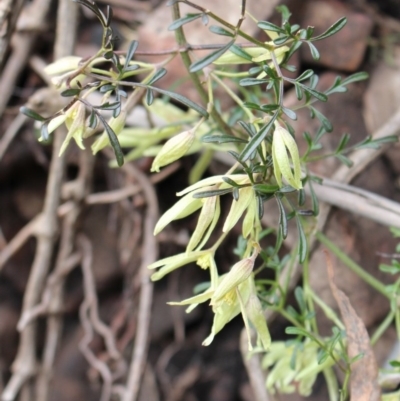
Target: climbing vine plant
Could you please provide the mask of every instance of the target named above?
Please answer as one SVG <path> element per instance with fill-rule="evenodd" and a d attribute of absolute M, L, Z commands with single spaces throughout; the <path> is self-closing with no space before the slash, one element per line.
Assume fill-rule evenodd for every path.
<path fill-rule="evenodd" d="M 369 137 L 355 146 L 348 148 L 349 134 L 343 135 L 334 153 L 323 153 L 321 139 L 333 130 L 332 123 L 314 106 L 318 102 L 326 102 L 331 94 L 346 91 L 348 84 L 366 79 L 368 74 L 359 73 L 343 78 L 337 77 L 332 86 L 323 92 L 318 89 L 318 77 L 312 69 L 300 72 L 290 63 L 293 54 L 306 45 L 315 60 L 320 58 L 316 43 L 333 35 L 344 27 L 347 20 L 343 17 L 321 34 L 315 36 L 313 27 L 301 27 L 290 22 L 290 13 L 286 6 L 276 7 L 281 16 L 281 25 L 258 20 L 246 11 L 246 1 L 242 0 L 237 24 L 233 25 L 198 4 L 183 0 L 168 1 L 174 18 L 168 29 L 175 32 L 177 48 L 163 53 L 166 59 L 158 64 L 141 61 L 138 55 L 138 42 L 133 41 L 126 51 L 116 51 L 113 30 L 111 26 L 112 10 L 108 6 L 105 13 L 94 3 L 87 0 L 74 0 L 95 14 L 103 28 L 102 45 L 96 54 L 85 60 L 74 56 L 58 60 L 45 68 L 61 95 L 69 99 L 69 104 L 47 119 L 28 107 L 21 107 L 21 112 L 41 123 L 41 140 L 45 142 L 58 126 L 65 124 L 68 133 L 60 152 L 65 152 L 72 138 L 81 149 L 90 144 L 94 154 L 109 146 L 113 148 L 115 155 L 114 167 L 143 156 L 154 156 L 151 169 L 154 173 L 188 154 L 198 153 L 197 161 L 188 178 L 191 184 L 178 193 L 179 200 L 161 216 L 154 230 L 155 236 L 173 221 L 198 213 L 198 222 L 184 252 L 159 260 L 148 267 L 154 271 L 151 278 L 156 281 L 184 266 L 194 263 L 209 272 L 210 281 L 189 299 L 169 302 L 173 305 L 186 305 L 188 313 L 201 303 L 207 302 L 215 317 L 210 333 L 203 343 L 208 346 L 229 321 L 241 313 L 248 335 L 249 350 L 264 352 L 263 366 L 271 370 L 266 384 L 270 391 L 310 393 L 317 374 L 323 372 L 327 380 L 331 399 L 347 399 L 346 380 L 340 393 L 332 367 L 337 365 L 348 378 L 352 361 L 347 357 L 344 326 L 335 313 L 312 292 L 308 285 L 308 244 L 319 208 L 312 183 L 321 183 L 321 179 L 310 172 L 307 166 L 311 160 L 332 156 L 349 166 L 352 162 L 345 156 L 351 148 L 376 147 L 381 143 L 394 140 L 392 136 L 376 142 Z M 175 57 L 181 57 L 202 104 L 198 104 L 176 92 L 159 88 L 156 83 L 167 74 L 168 63 Z M 235 253 L 239 259 L 225 275 L 220 273 L 215 258 L 216 252 L 227 236 L 240 221 L 241 233 Z M 190 45 L 186 40 L 183 27 L 200 19 L 206 28 L 227 42 L 222 45 Z M 295 288 L 296 308 L 287 305 L 288 279 L 283 286 L 280 278 L 285 267 L 291 269 L 296 262 L 304 265 L 304 286 Z M 267 309 L 280 312 L 290 323 L 285 333 L 293 336 L 287 343 L 271 341 L 265 314 Z M 164 124 L 147 128 L 125 126 L 127 117 L 137 103 L 142 103 L 149 113 L 162 119 Z M 300 109 L 307 109 L 320 126 L 315 132 L 296 132 L 291 124 Z M 203 177 L 215 152 L 224 152 L 232 162 L 225 174 Z M 333 335 L 324 339 L 318 334 L 313 303 L 318 304 L 333 322 Z M 263 229 L 261 221 L 265 209 L 273 203 L 277 206 L 279 217 L 278 227 Z M 261 41 L 243 31 L 241 27 L 244 18 L 251 18 L 268 37 L 268 42 Z M 288 234 L 290 219 L 297 225 L 297 244 L 289 254 L 283 256 L 283 243 Z M 289 109 L 283 104 L 286 87 L 294 88 L 298 103 Z M 232 99 L 234 106 L 222 112 L 217 89 L 223 91 Z M 221 197 L 231 197 L 229 210 L 222 222 Z M 180 2 L 191 6 L 194 12 L 181 17 Z M 266 236 L 274 237 L 275 246 L 263 247 L 260 241 Z M 273 271 L 275 279 L 261 279 L 260 274 L 265 268 Z M 302 155 L 299 151 L 298 140 L 302 136 L 307 146 Z M 96 105 L 91 99 L 94 91 L 102 96 Z M 252 344 L 250 333 L 252 327 L 257 332 L 257 340 Z M 208 50 L 208 55 L 199 58 L 197 50 Z M 312 200 L 306 204 L 306 195 Z"/>

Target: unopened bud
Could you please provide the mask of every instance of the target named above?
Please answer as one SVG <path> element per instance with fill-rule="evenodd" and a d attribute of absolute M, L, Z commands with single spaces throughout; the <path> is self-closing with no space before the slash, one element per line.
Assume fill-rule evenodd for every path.
<path fill-rule="evenodd" d="M 252 256 L 244 259 L 236 263 L 226 275 L 221 282 L 217 287 L 211 300 L 211 305 L 219 304 L 222 299 L 232 290 L 237 287 L 248 278 L 249 278 L 252 273 L 256 257 L 258 253 L 254 252 Z"/>
<path fill-rule="evenodd" d="M 184 156 L 188 152 L 192 145 L 195 139 L 195 135 L 194 130 L 189 130 L 181 133 L 169 139 L 164 145 L 154 160 L 151 169 L 152 172 L 159 172 L 161 167 L 170 164 Z"/>
<path fill-rule="evenodd" d="M 300 159 L 297 144 L 292 136 L 285 128 L 278 126 L 273 133 L 272 154 L 275 177 L 279 186 L 283 186 L 282 177 L 294 188 L 298 189 L 302 189 Z M 293 172 L 292 170 L 291 163 L 293 166 Z M 291 160 L 289 158 L 288 153 L 289 153 Z"/>
<path fill-rule="evenodd" d="M 246 309 L 247 315 L 254 327 L 265 350 L 269 349 L 271 342 L 271 337 L 267 326 L 266 319 L 263 312 L 261 303 L 256 293 L 257 292 L 252 292 L 250 296 L 246 305 Z"/>

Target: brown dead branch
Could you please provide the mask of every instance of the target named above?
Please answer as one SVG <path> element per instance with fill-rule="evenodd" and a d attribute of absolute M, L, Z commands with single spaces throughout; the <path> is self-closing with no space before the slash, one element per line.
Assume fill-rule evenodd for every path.
<path fill-rule="evenodd" d="M 157 242 L 153 234 L 153 229 L 156 223 L 158 216 L 158 206 L 157 197 L 154 189 L 148 178 L 139 170 L 131 164 L 124 165 L 124 171 L 133 179 L 137 181 L 142 188 L 147 204 L 147 211 L 144 219 L 142 253 L 142 261 L 140 269 L 141 279 L 141 285 L 138 314 L 137 328 L 135 341 L 123 401 L 136 401 L 139 391 L 141 379 L 145 367 L 148 342 L 148 332 L 150 320 L 153 288 L 153 284 L 150 280 L 150 272 L 146 267 L 157 259 L 158 255 L 158 249 Z"/>

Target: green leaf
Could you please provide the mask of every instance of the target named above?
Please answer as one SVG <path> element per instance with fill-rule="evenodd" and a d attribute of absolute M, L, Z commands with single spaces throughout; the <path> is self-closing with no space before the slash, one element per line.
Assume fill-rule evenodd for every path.
<path fill-rule="evenodd" d="M 239 125 L 244 129 L 249 136 L 249 137 L 253 137 L 257 132 L 253 124 L 247 123 L 243 121 L 238 121 Z"/>
<path fill-rule="evenodd" d="M 112 103 L 107 102 L 99 106 L 95 106 L 94 108 L 96 109 L 105 110 L 114 110 L 120 107 L 120 102 L 116 102 Z"/>
<path fill-rule="evenodd" d="M 292 55 L 302 46 L 303 42 L 301 41 L 295 41 L 290 47 L 288 52 L 286 53 L 285 57 L 285 61 L 289 60 Z"/>
<path fill-rule="evenodd" d="M 257 148 L 265 138 L 268 134 L 273 126 L 275 121 L 278 116 L 278 111 L 274 113 L 274 114 L 268 123 L 263 126 L 258 132 L 249 142 L 245 147 L 242 152 L 240 156 L 243 161 L 245 161 L 249 159 L 251 155 L 255 152 Z"/>
<path fill-rule="evenodd" d="M 138 41 L 135 40 L 130 43 L 128 50 L 126 54 L 126 57 L 124 65 L 124 70 L 125 70 L 129 67 L 129 63 L 131 62 L 134 55 L 138 47 Z"/>
<path fill-rule="evenodd" d="M 94 111 L 93 109 L 89 117 L 89 128 L 91 128 L 93 129 L 97 127 L 98 121 L 96 114 Z"/>
<path fill-rule="evenodd" d="M 187 14 L 187 15 L 176 20 L 168 27 L 168 31 L 172 31 L 177 29 L 183 26 L 183 25 L 193 21 L 201 17 L 202 17 L 202 13 L 198 13 L 194 14 Z"/>
<path fill-rule="evenodd" d="M 285 5 L 280 5 L 274 8 L 277 10 L 280 14 L 281 12 L 282 18 L 282 22 L 287 21 L 289 20 L 291 15 L 292 15 L 289 10 L 287 6 Z"/>
<path fill-rule="evenodd" d="M 310 69 L 309 69 L 305 71 L 298 77 L 296 79 L 297 82 L 300 82 L 304 80 L 309 79 L 313 74 L 314 76 L 314 71 Z"/>
<path fill-rule="evenodd" d="M 162 68 L 158 70 L 150 80 L 148 83 L 148 85 L 152 85 L 153 84 L 157 81 L 159 80 L 166 75 L 167 71 L 165 68 Z"/>
<path fill-rule="evenodd" d="M 313 107 L 310 107 L 310 110 L 312 114 L 312 118 L 317 117 L 319 121 L 320 121 L 324 128 L 327 132 L 332 132 L 333 128 L 332 124 L 330 122 L 323 114 Z"/>
<path fill-rule="evenodd" d="M 70 88 L 65 90 L 60 93 L 61 96 L 66 97 L 76 96 L 80 94 L 81 90 L 82 89 L 74 88 Z"/>
<path fill-rule="evenodd" d="M 302 206 L 305 204 L 306 196 L 304 188 L 300 188 L 302 189 L 298 190 L 298 203 L 301 207 Z M 302 216 L 302 212 L 305 212 L 300 210 L 298 211 Z"/>
<path fill-rule="evenodd" d="M 258 195 L 256 199 L 257 201 L 257 216 L 259 220 L 261 220 L 264 214 L 264 204 L 263 199 L 259 196 Z"/>
<path fill-rule="evenodd" d="M 346 17 L 342 17 L 323 33 L 311 39 L 313 41 L 321 40 L 326 38 L 335 34 L 339 31 L 345 26 L 347 22 L 347 18 Z"/>
<path fill-rule="evenodd" d="M 234 37 L 234 34 L 231 32 L 227 30 L 220 26 L 213 25 L 209 27 L 209 30 L 213 33 L 218 35 L 230 37 Z"/>
<path fill-rule="evenodd" d="M 191 73 L 193 73 L 201 70 L 216 60 L 221 56 L 234 44 L 234 40 L 232 40 L 224 46 L 219 49 L 215 51 L 210 53 L 204 57 L 197 61 L 192 64 L 189 69 Z"/>
<path fill-rule="evenodd" d="M 319 201 L 317 197 L 313 188 L 312 181 L 310 178 L 308 181 L 308 183 L 310 190 L 311 199 L 312 205 L 312 209 L 314 213 L 315 217 L 316 216 L 319 214 Z"/>
<path fill-rule="evenodd" d="M 102 93 L 106 93 L 106 92 L 115 90 L 116 86 L 113 84 L 108 84 L 101 86 L 99 89 L 100 92 Z"/>
<path fill-rule="evenodd" d="M 216 135 L 210 134 L 202 137 L 201 140 L 204 143 L 247 143 L 247 141 L 241 138 L 236 137 L 229 135 Z"/>
<path fill-rule="evenodd" d="M 280 45 L 284 44 L 288 39 L 289 39 L 291 38 L 287 35 L 282 35 L 284 36 L 281 36 L 273 40 L 274 44 L 279 46 Z"/>
<path fill-rule="evenodd" d="M 344 133 L 346 134 L 343 134 L 338 145 L 336 151 L 335 149 L 335 153 L 341 153 L 344 149 L 348 143 L 350 139 L 350 135 L 348 133 Z"/>
<path fill-rule="evenodd" d="M 282 231 L 282 235 L 284 239 L 287 237 L 288 229 L 287 219 L 286 212 L 284 208 L 283 204 L 280 197 L 275 195 L 275 198 L 278 206 L 279 212 L 279 226 L 281 227 Z"/>
<path fill-rule="evenodd" d="M 369 74 L 365 72 L 360 72 L 353 74 L 346 78 L 341 82 L 341 85 L 344 86 L 354 82 L 356 82 L 368 79 L 369 78 Z"/>
<path fill-rule="evenodd" d="M 303 96 L 303 91 L 302 93 L 301 87 L 300 85 L 295 83 L 294 86 L 295 86 L 295 90 L 296 96 L 298 100 L 302 100 Z"/>
<path fill-rule="evenodd" d="M 330 355 L 329 354 L 325 349 L 321 349 L 318 351 L 317 358 L 318 364 L 320 365 L 326 361 Z"/>
<path fill-rule="evenodd" d="M 383 145 L 381 144 L 398 142 L 399 138 L 395 135 L 391 135 L 376 139 L 372 139 L 372 137 L 368 136 L 365 140 L 355 146 L 358 149 L 370 148 L 374 149 L 378 149 Z"/>
<path fill-rule="evenodd" d="M 286 327 L 285 332 L 286 334 L 293 335 L 297 335 L 307 337 L 309 337 L 309 333 L 304 329 L 298 327 L 290 326 L 288 327 Z"/>
<path fill-rule="evenodd" d="M 260 104 L 251 102 L 244 102 L 243 105 L 244 107 L 254 110 L 263 111 L 262 108 L 262 106 Z"/>
<path fill-rule="evenodd" d="M 124 68 L 124 71 L 125 73 L 137 70 L 139 67 L 139 65 L 135 64 L 133 65 L 129 65 L 128 67 Z"/>
<path fill-rule="evenodd" d="M 288 108 L 282 106 L 281 108 L 283 113 L 288 117 L 293 120 L 297 120 L 297 116 L 295 112 L 292 110 Z"/>
<path fill-rule="evenodd" d="M 101 11 L 96 4 L 86 0 L 72 0 L 75 2 L 84 6 L 92 11 L 98 18 L 103 26 L 103 27 L 107 27 L 107 20 L 103 13 Z"/>
<path fill-rule="evenodd" d="M 379 270 L 386 273 L 394 274 L 398 274 L 400 271 L 398 267 L 394 265 L 382 264 L 379 265 Z"/>
<path fill-rule="evenodd" d="M 104 127 L 109 139 L 111 145 L 114 151 L 116 158 L 118 166 L 121 167 L 124 163 L 124 156 L 117 137 L 115 133 L 101 114 L 97 114 L 97 116 L 101 121 Z"/>
<path fill-rule="evenodd" d="M 264 84 L 269 82 L 269 80 L 267 79 L 248 78 L 244 78 L 239 81 L 240 86 L 248 86 L 259 85 Z"/>
<path fill-rule="evenodd" d="M 257 24 L 257 26 L 261 29 L 279 33 L 285 33 L 285 30 L 278 26 L 274 24 L 267 21 L 259 21 Z"/>
<path fill-rule="evenodd" d="M 152 90 L 148 89 L 147 88 L 146 95 L 146 102 L 149 107 L 153 102 L 154 100 L 154 95 Z"/>
<path fill-rule="evenodd" d="M 229 50 L 234 54 L 239 56 L 246 60 L 251 62 L 253 57 L 240 47 L 235 44 L 233 44 Z"/>
<path fill-rule="evenodd" d="M 253 189 L 261 193 L 268 193 L 266 194 L 274 193 L 279 190 L 279 186 L 278 185 L 260 184 L 255 184 L 254 186 L 253 184 Z"/>
<path fill-rule="evenodd" d="M 233 187 L 238 188 L 242 187 L 239 185 L 233 180 L 228 177 L 222 177 L 222 180 L 226 183 L 232 186 Z"/>
<path fill-rule="evenodd" d="M 305 261 L 307 254 L 308 247 L 307 245 L 307 241 L 302 224 L 300 218 L 296 215 L 296 220 L 299 238 L 299 247 L 298 252 L 299 258 L 299 262 L 302 263 Z"/>
<path fill-rule="evenodd" d="M 193 194 L 193 198 L 198 198 L 196 199 L 202 198 L 216 196 L 220 196 L 225 194 L 232 193 L 233 189 L 234 188 L 228 188 L 226 189 L 221 189 L 205 191 L 201 192 L 195 192 L 197 193 Z"/>
<path fill-rule="evenodd" d="M 113 13 L 112 8 L 108 5 L 107 4 L 106 15 L 106 22 L 105 26 L 108 27 L 110 26 L 113 15 Z"/>
<path fill-rule="evenodd" d="M 46 120 L 46 118 L 45 118 L 36 112 L 29 108 L 25 106 L 21 106 L 23 107 L 20 107 L 20 112 L 30 118 L 34 119 L 34 120 L 42 122 Z"/>
<path fill-rule="evenodd" d="M 279 107 L 279 105 L 277 104 L 266 104 L 261 106 L 261 111 L 269 113 L 278 109 Z M 289 110 L 290 113 L 292 111 L 288 109 L 287 109 L 285 110 Z M 283 112 L 283 108 L 282 106 L 282 110 Z M 284 112 L 286 115 L 285 111 Z"/>
<path fill-rule="evenodd" d="M 295 289 L 294 294 L 297 302 L 300 308 L 300 309 L 303 314 L 306 312 L 306 304 L 302 287 L 297 286 Z"/>
<path fill-rule="evenodd" d="M 162 94 L 174 99 L 199 113 L 201 115 L 205 117 L 208 117 L 208 113 L 204 108 L 185 97 L 177 93 L 176 93 L 159 88 L 151 86 L 149 86 L 149 89 L 152 89 Z"/>
<path fill-rule="evenodd" d="M 349 168 L 352 167 L 353 163 L 349 158 L 341 154 L 338 154 L 334 156 L 338 159 Z"/>
<path fill-rule="evenodd" d="M 309 47 L 311 54 L 314 60 L 319 60 L 320 58 L 320 54 L 317 48 L 309 41 L 306 42 Z"/>
<path fill-rule="evenodd" d="M 400 367 L 400 361 L 394 360 L 390 361 L 389 364 L 393 367 Z"/>

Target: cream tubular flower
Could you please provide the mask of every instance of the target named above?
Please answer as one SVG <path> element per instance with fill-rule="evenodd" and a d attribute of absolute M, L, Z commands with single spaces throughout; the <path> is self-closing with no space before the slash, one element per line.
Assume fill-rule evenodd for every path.
<path fill-rule="evenodd" d="M 66 137 L 60 149 L 59 155 L 63 154 L 67 147 L 72 137 L 81 149 L 84 149 L 83 143 L 83 139 L 86 128 L 85 113 L 85 107 L 82 103 L 78 101 L 66 112 L 65 124 L 68 128 L 68 132 Z"/>
<path fill-rule="evenodd" d="M 277 126 L 273 134 L 272 149 L 272 154 L 275 177 L 279 186 L 283 187 L 282 176 L 286 182 L 296 189 L 302 189 L 300 159 L 297 145 L 291 134 L 284 128 L 280 126 Z M 293 165 L 293 171 L 291 170 Z"/>
<path fill-rule="evenodd" d="M 202 199 L 194 198 L 192 193 L 190 193 L 181 198 L 177 203 L 164 213 L 158 221 L 155 227 L 154 231 L 154 235 L 156 235 L 164 229 L 171 221 L 181 219 L 188 216 L 196 211 L 202 207 L 203 205 Z"/>
<path fill-rule="evenodd" d="M 220 213 L 220 201 L 218 196 L 214 196 L 201 199 L 203 205 L 199 216 L 197 225 L 195 230 L 191 236 L 190 240 L 187 246 L 187 251 L 191 251 L 197 247 L 201 240 L 200 248 L 206 243 L 217 223 Z"/>
<path fill-rule="evenodd" d="M 220 304 L 224 297 L 232 290 L 239 286 L 243 282 L 249 278 L 253 271 L 254 264 L 258 253 L 258 249 L 254 251 L 252 256 L 243 259 L 235 264 L 231 269 L 224 277 L 219 284 L 216 289 L 211 300 L 211 304 L 216 306 Z"/>
<path fill-rule="evenodd" d="M 158 281 L 166 275 L 179 268 L 190 263 L 196 262 L 199 258 L 205 255 L 208 251 L 201 251 L 195 252 L 183 253 L 162 259 L 148 266 L 148 269 L 152 269 L 161 268 L 151 276 L 151 281 Z"/>
<path fill-rule="evenodd" d="M 248 207 L 254 203 L 252 203 L 255 199 L 255 193 L 252 187 L 245 187 L 240 189 L 239 190 L 239 196 L 238 200 L 233 200 L 229 213 L 225 221 L 222 231 L 227 232 L 231 230 L 235 225 Z"/>

